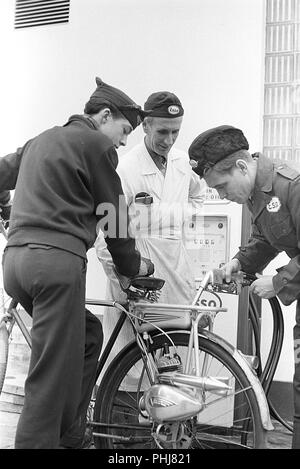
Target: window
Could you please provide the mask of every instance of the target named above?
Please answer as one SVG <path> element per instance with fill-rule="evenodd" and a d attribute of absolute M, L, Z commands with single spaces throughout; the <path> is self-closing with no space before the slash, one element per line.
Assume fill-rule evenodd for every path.
<path fill-rule="evenodd" d="M 266 48 L 265 67 L 264 127 L 264 154 L 273 159 L 279 159 L 293 161 L 300 165 L 300 0 L 267 0 Z"/>

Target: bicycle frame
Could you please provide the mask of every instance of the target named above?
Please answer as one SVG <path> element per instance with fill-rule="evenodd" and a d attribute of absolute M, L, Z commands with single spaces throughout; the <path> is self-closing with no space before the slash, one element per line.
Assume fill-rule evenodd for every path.
<path fill-rule="evenodd" d="M 95 384 L 104 366 L 109 355 L 123 325 L 128 316 L 128 315 L 125 311 L 121 311 L 121 314 L 118 320 L 108 341 L 105 348 L 101 354 L 97 367 Z M 86 305 L 101 306 L 114 307 L 118 307 L 116 302 L 112 301 L 88 299 L 86 301 Z"/>
<path fill-rule="evenodd" d="M 11 332 L 15 322 L 16 322 L 22 333 L 26 341 L 30 348 L 32 347 L 32 342 L 30 334 L 27 329 L 27 328 L 22 320 L 17 308 L 18 303 L 13 299 L 10 303 L 9 307 L 6 314 L 0 319 L 6 321 L 4 322 L 9 321 L 10 323 L 8 330 L 8 332 L 9 336 Z"/>

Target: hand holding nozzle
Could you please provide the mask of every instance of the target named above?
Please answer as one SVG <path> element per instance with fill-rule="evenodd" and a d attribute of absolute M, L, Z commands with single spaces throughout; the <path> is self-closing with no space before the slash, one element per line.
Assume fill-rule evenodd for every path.
<path fill-rule="evenodd" d="M 246 273 L 241 270 L 241 265 L 239 259 L 233 258 L 220 269 L 221 273 L 223 277 L 223 282 L 229 283 L 231 281 L 237 282 L 244 286 L 250 286 L 252 282 L 258 278 L 255 274 Z"/>
<path fill-rule="evenodd" d="M 225 273 L 223 269 L 213 269 L 212 273 L 211 284 L 213 291 L 219 292 L 220 293 L 224 293 L 239 294 L 241 289 L 241 287 L 240 282 L 237 282 L 237 278 L 233 279 L 233 273 L 231 276 L 231 281 L 227 282 L 225 277 Z M 236 273 L 235 276 L 236 278 Z"/>
<path fill-rule="evenodd" d="M 224 265 L 221 269 L 221 271 L 223 271 L 224 278 L 227 283 L 229 283 L 232 279 L 233 274 L 237 274 L 236 273 L 241 271 L 241 265 L 238 259 L 234 258 Z"/>
<path fill-rule="evenodd" d="M 248 274 L 240 270 L 240 262 L 233 258 L 233 261 L 237 261 L 238 263 L 230 261 L 228 264 L 221 269 L 214 269 L 212 272 L 212 279 L 211 283 L 214 290 L 220 292 L 236 294 L 240 294 L 241 288 L 246 286 L 250 286 L 253 281 L 256 280 L 256 275 Z"/>

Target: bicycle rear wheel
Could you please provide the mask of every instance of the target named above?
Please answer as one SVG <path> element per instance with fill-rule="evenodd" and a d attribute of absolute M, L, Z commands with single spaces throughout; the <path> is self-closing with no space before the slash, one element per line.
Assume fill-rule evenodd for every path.
<path fill-rule="evenodd" d="M 199 336 L 199 348 L 200 366 L 206 361 L 206 376 L 222 379 L 229 383 L 231 389 L 226 396 L 217 395 L 207 391 L 203 391 L 204 409 L 197 416 L 180 423 L 169 422 L 159 425 L 140 413 L 139 402 L 144 390 L 150 386 L 143 364 L 139 347 L 135 344 L 120 352 L 107 371 L 99 387 L 96 398 L 94 416 L 95 444 L 97 448 L 124 449 L 145 449 L 149 448 L 178 449 L 194 448 L 199 449 L 219 449 L 262 448 L 266 447 L 266 431 L 262 426 L 257 399 L 251 385 L 243 371 L 230 354 L 224 348 L 204 337 Z M 189 334 L 182 332 L 167 332 L 176 346 L 177 353 L 184 359 L 188 347 Z M 172 353 L 172 344 L 163 334 L 153 337 L 151 348 L 152 356 L 158 356 L 167 342 Z M 176 444 L 173 440 L 176 433 Z M 169 444 L 170 438 L 174 443 Z"/>
<path fill-rule="evenodd" d="M 8 357 L 8 337 L 9 335 L 4 321 L 1 321 L 0 326 L 0 394 L 1 394 L 5 378 L 6 371 L 7 367 Z"/>

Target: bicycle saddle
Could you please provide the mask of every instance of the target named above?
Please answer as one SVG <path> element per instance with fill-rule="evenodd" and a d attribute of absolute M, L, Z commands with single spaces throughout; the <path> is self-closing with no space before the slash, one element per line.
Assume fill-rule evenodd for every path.
<path fill-rule="evenodd" d="M 166 282 L 162 279 L 153 277 L 138 276 L 131 279 L 131 286 L 135 288 L 140 289 L 152 291 L 160 290 Z"/>

